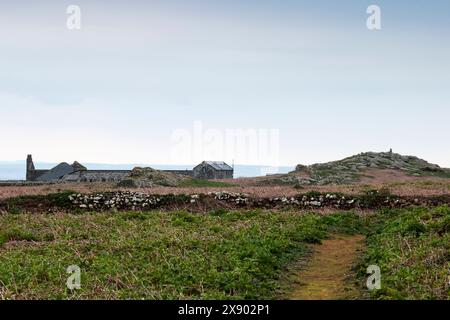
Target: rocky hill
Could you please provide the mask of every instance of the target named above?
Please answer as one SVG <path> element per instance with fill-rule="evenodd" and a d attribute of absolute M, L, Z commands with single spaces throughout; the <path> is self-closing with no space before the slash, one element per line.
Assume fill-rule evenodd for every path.
<path fill-rule="evenodd" d="M 381 172 L 388 173 L 400 174 L 407 177 L 428 177 L 432 176 L 446 178 L 450 178 L 450 170 L 428 162 L 415 156 L 406 156 L 390 152 L 383 152 L 379 153 L 373 152 L 366 152 L 340 160 L 326 163 L 309 165 L 309 166 L 299 164 L 293 172 L 279 178 L 282 182 L 304 185 L 308 185 L 315 184 L 319 185 L 334 184 L 348 184 L 357 182 L 364 178 L 372 178 Z"/>

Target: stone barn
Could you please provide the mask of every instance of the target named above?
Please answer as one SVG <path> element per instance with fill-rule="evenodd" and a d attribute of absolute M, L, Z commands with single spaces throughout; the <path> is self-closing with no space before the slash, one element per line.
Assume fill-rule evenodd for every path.
<path fill-rule="evenodd" d="M 202 163 L 193 168 L 193 177 L 199 179 L 207 180 L 222 179 L 232 179 L 233 177 L 234 169 L 224 162 L 220 161 L 203 161 Z"/>
<path fill-rule="evenodd" d="M 118 182 L 129 177 L 130 173 L 130 170 L 89 170 L 85 167 L 76 161 L 71 165 L 67 163 L 63 162 L 51 169 L 45 170 L 36 170 L 33 161 L 32 156 L 28 155 L 27 159 L 26 176 L 26 181 L 49 182 L 57 181 L 76 182 Z"/>
<path fill-rule="evenodd" d="M 59 181 L 66 182 L 118 182 L 129 178 L 132 170 L 89 170 L 85 167 L 76 161 L 71 165 L 67 163 L 63 162 L 51 169 L 41 170 L 36 169 L 31 155 L 28 155 L 26 163 L 26 181 L 49 182 Z M 199 179 L 220 179 L 233 178 L 233 168 L 221 161 L 204 161 L 192 170 L 160 170 L 160 171 L 183 175 Z"/>

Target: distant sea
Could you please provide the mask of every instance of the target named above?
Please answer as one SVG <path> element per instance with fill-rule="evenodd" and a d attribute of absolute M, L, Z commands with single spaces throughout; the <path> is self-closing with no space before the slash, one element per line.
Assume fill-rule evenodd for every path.
<path fill-rule="evenodd" d="M 282 173 L 286 173 L 294 170 L 294 167 L 282 166 L 284 167 L 272 167 L 253 165 L 235 165 L 235 172 L 234 177 L 249 177 L 264 176 L 268 174 Z M 116 170 L 129 170 L 137 166 L 146 167 L 151 167 L 155 169 L 166 170 L 179 170 L 192 169 L 195 165 L 156 165 L 134 164 L 120 164 L 122 165 L 114 164 L 85 163 L 84 165 L 89 169 L 94 170 L 103 170 L 107 169 Z M 26 165 L 25 161 L 0 161 L 0 180 L 25 180 L 25 175 Z M 57 163 L 49 163 L 35 162 L 36 169 L 49 169 L 54 167 Z"/>

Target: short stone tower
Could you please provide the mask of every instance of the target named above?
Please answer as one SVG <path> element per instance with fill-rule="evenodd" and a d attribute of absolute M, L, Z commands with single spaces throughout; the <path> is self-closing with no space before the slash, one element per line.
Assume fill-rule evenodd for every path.
<path fill-rule="evenodd" d="M 28 155 L 27 157 L 26 164 L 26 180 L 29 181 L 34 179 L 35 171 L 35 167 L 32 159 L 32 155 Z"/>

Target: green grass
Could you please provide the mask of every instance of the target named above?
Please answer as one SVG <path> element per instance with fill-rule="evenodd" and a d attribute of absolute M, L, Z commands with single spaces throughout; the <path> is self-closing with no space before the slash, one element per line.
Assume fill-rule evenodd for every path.
<path fill-rule="evenodd" d="M 187 179 L 189 180 L 185 180 L 180 183 L 179 187 L 233 187 L 234 185 L 230 183 L 218 181 L 209 180 L 193 179 Z"/>
<path fill-rule="evenodd" d="M 446 171 L 440 171 L 433 174 L 431 175 L 433 176 L 443 178 L 450 178 L 450 171 L 448 170 Z"/>
<path fill-rule="evenodd" d="M 308 257 L 309 244 L 318 243 L 332 233 L 367 234 L 367 250 L 359 269 L 361 284 L 366 280 L 365 269 L 370 264 L 380 265 L 382 273 L 382 289 L 371 294 L 373 299 L 449 299 L 448 277 L 450 273 L 450 207 L 444 206 L 438 208 L 384 209 L 372 215 L 358 215 L 354 212 L 338 212 L 330 215 L 302 214 L 293 211 L 273 212 L 260 210 L 238 211 L 216 210 L 206 214 L 194 214 L 182 211 L 172 212 L 149 212 L 30 214 L 24 213 L 0 215 L 0 299 L 242 299 L 276 299 L 282 285 L 281 277 L 293 262 Z M 78 265 L 81 269 L 81 290 L 69 291 L 65 285 L 68 275 L 65 271 L 69 265 Z"/>
<path fill-rule="evenodd" d="M 435 208 L 418 208 L 399 210 L 384 210 L 379 213 L 377 226 L 368 235 L 367 244 L 368 246 L 364 265 L 374 264 L 381 268 L 382 282 L 381 290 L 372 292 L 372 298 L 379 299 L 450 299 L 450 208 L 446 206 Z"/>
<path fill-rule="evenodd" d="M 30 206 L 28 205 L 45 204 L 51 204 L 57 206 L 61 208 L 67 208 L 71 207 L 71 203 L 68 197 L 76 192 L 69 190 L 65 190 L 65 191 L 43 195 L 26 195 L 10 198 L 3 201 L 12 211 L 12 208 Z"/>
<path fill-rule="evenodd" d="M 140 213 L 134 212 L 115 213 L 65 214 L 25 214 L 0 216 L 0 230 L 10 230 L 0 233 L 0 298 L 47 299 L 129 299 L 269 299 L 274 298 L 278 285 L 277 278 L 289 262 L 302 256 L 307 250 L 307 244 L 320 242 L 327 234 L 327 226 L 321 222 L 321 217 L 313 214 L 299 215 L 295 213 L 275 213 L 259 211 L 231 212 L 219 210 L 206 215 L 192 214 L 180 211 L 167 213 L 155 212 Z M 65 271 L 69 265 L 78 265 L 82 271 L 82 290 L 71 292 L 66 288 L 65 283 L 68 276 Z"/>

